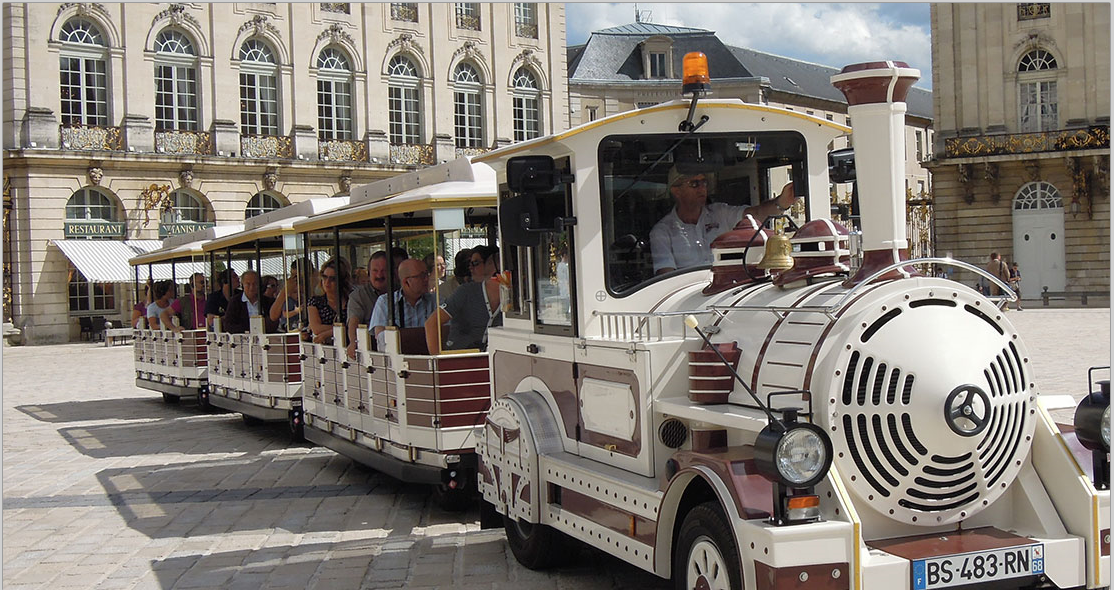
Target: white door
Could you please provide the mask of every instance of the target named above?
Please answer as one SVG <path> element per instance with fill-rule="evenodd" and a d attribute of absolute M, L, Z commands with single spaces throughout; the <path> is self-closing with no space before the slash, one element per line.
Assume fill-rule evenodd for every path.
<path fill-rule="evenodd" d="M 1064 291 L 1066 284 L 1064 234 L 1064 211 L 1062 199 L 1055 186 L 1046 182 L 1031 182 L 1021 188 L 1014 199 L 1012 220 L 1014 249 L 1013 257 L 1004 256 L 1011 263 L 1017 261 L 1022 275 L 1021 291 L 1026 298 L 1038 297 L 1045 286 L 1050 291 Z"/>

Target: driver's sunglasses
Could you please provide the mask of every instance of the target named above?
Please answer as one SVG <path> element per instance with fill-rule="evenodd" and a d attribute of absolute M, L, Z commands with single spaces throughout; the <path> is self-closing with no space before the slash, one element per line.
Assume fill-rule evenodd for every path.
<path fill-rule="evenodd" d="M 693 179 L 686 181 L 682 181 L 676 184 L 686 186 L 691 189 L 695 189 L 703 187 L 707 187 L 708 183 L 707 179 Z"/>
<path fill-rule="evenodd" d="M 334 282 L 337 281 L 337 275 L 333 274 L 322 274 L 322 281 L 330 282 Z"/>

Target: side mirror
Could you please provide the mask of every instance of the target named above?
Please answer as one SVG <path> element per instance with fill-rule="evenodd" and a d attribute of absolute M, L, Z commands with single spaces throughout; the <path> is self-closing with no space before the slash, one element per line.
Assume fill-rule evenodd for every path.
<path fill-rule="evenodd" d="M 829 175 L 831 182 L 839 183 L 854 182 L 856 179 L 856 171 L 853 148 L 843 148 L 828 152 L 828 159 Z"/>
<path fill-rule="evenodd" d="M 537 227 L 538 211 L 536 197 L 532 194 L 525 194 L 504 199 L 500 204 L 498 210 L 499 224 L 503 239 L 508 245 L 524 247 L 537 247 L 540 243 L 541 232 L 529 231 Z"/>
<path fill-rule="evenodd" d="M 551 191 L 560 184 L 571 182 L 573 177 L 559 172 L 552 157 L 548 156 L 520 156 L 509 159 L 507 163 L 507 186 L 513 193 L 543 193 Z"/>

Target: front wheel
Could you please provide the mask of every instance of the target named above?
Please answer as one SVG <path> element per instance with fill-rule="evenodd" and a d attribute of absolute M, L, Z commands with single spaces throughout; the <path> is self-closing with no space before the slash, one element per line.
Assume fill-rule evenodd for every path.
<path fill-rule="evenodd" d="M 706 502 L 695 507 L 687 514 L 681 527 L 674 553 L 673 576 L 675 587 L 679 590 L 691 590 L 699 588 L 714 590 L 740 590 L 742 586 L 738 552 L 733 536 L 721 509 L 715 502 Z"/>
<path fill-rule="evenodd" d="M 508 543 L 517 561 L 528 569 L 539 570 L 559 565 L 569 554 L 568 547 L 569 539 L 551 527 L 541 524 L 528 523 L 511 516 L 504 515 L 503 520 Z"/>

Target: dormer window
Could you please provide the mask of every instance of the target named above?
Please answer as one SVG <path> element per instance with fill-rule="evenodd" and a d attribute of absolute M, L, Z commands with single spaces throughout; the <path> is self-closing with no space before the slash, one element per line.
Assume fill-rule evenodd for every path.
<path fill-rule="evenodd" d="M 672 62 L 672 38 L 658 35 L 647 38 L 642 44 L 643 79 L 661 79 L 674 78 Z"/>

